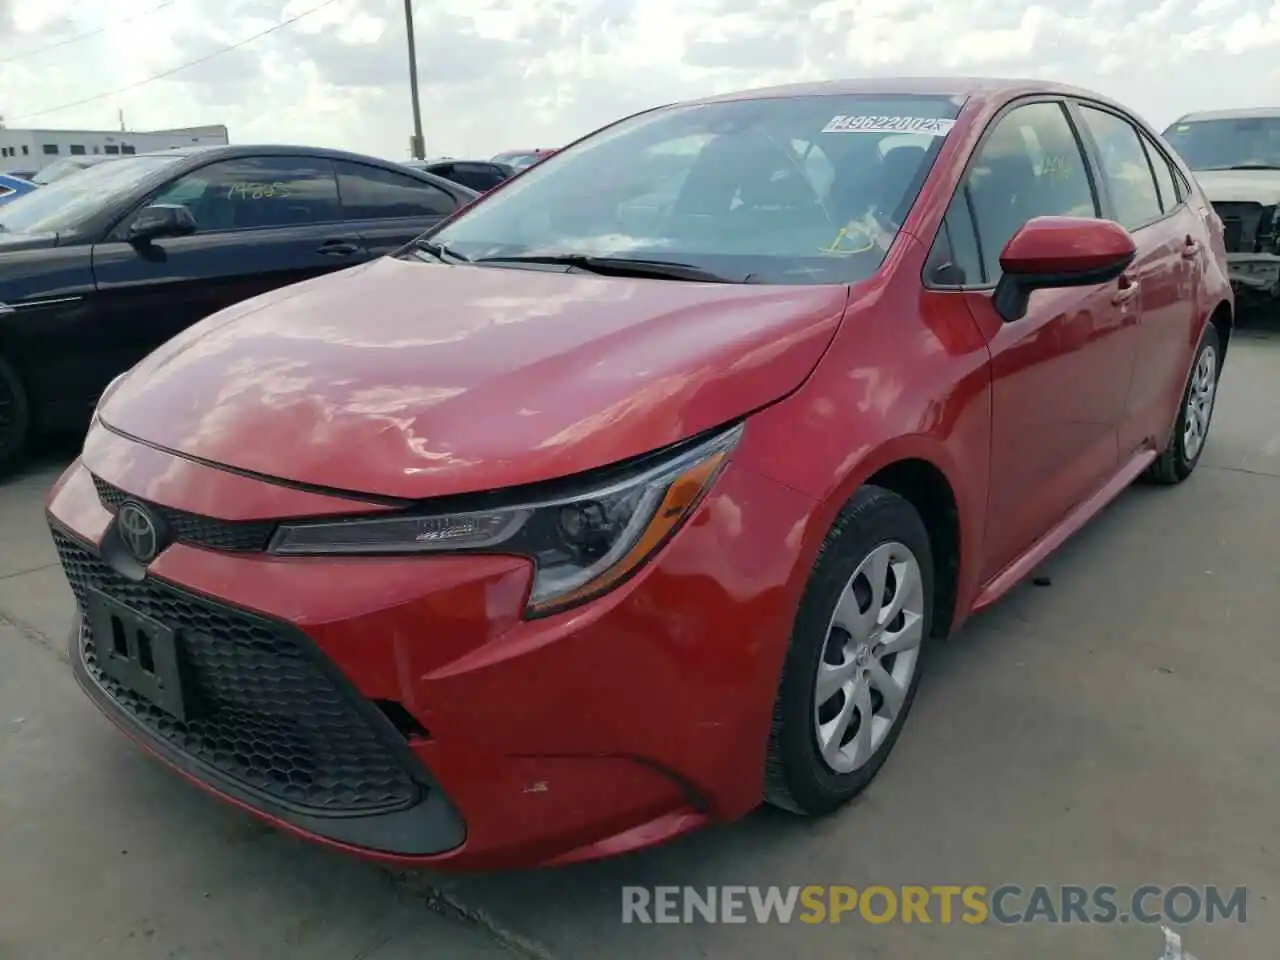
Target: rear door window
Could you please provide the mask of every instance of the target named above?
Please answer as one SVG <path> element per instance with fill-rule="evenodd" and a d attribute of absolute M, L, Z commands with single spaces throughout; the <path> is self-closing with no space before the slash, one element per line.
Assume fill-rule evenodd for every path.
<path fill-rule="evenodd" d="M 411 176 L 373 166 L 347 161 L 337 161 L 336 165 L 343 210 L 347 218 L 368 220 L 433 217 L 445 216 L 453 212 L 457 205 L 451 194 L 442 189 Z"/>
<path fill-rule="evenodd" d="M 486 164 L 477 164 L 459 163 L 454 165 L 452 173 L 448 178 L 467 187 L 480 192 L 488 191 L 501 182 L 502 177 L 493 166 Z"/>
<path fill-rule="evenodd" d="M 1169 160 L 1150 138 L 1139 134 L 1151 164 L 1158 189 L 1162 209 L 1166 214 L 1176 208 L 1181 202 L 1183 198 L 1176 184 L 1174 169 Z"/>
<path fill-rule="evenodd" d="M 1163 212 L 1155 178 L 1144 147 L 1134 126 L 1116 114 L 1081 104 L 1080 114 L 1099 150 L 1103 176 L 1107 183 L 1117 221 L 1128 230 L 1136 230 L 1160 218 Z"/>

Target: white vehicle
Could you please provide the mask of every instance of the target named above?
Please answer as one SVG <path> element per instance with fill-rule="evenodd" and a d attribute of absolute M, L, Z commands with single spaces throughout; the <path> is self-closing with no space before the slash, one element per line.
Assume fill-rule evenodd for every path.
<path fill-rule="evenodd" d="M 1164 137 L 1189 166 L 1223 223 L 1230 280 L 1240 303 L 1267 304 L 1272 310 L 1280 307 L 1280 117 L 1280 107 L 1254 109 L 1195 113 L 1182 116 L 1164 132 Z"/>

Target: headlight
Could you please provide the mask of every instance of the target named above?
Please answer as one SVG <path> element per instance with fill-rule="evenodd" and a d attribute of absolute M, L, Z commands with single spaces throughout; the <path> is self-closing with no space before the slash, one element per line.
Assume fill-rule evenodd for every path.
<path fill-rule="evenodd" d="M 583 601 L 608 590 L 637 570 L 689 517 L 721 471 L 744 429 L 739 425 L 634 473 L 568 496 L 478 511 L 450 513 L 419 513 L 367 519 L 340 520 L 282 525 L 272 539 L 271 551 L 281 555 L 350 554 L 368 555 L 477 552 L 527 556 L 534 562 L 535 572 L 527 614 L 543 615 Z"/>

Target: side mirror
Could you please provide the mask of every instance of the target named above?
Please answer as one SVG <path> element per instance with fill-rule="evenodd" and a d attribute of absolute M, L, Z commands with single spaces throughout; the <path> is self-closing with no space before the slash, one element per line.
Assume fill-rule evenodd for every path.
<path fill-rule="evenodd" d="M 188 236 L 197 232 L 197 223 L 193 215 L 187 207 L 177 204 L 153 204 L 142 209 L 135 218 L 127 232 L 128 242 L 136 244 L 146 244 L 156 239 Z"/>
<path fill-rule="evenodd" d="M 1007 322 L 1017 321 L 1025 315 L 1030 294 L 1038 289 L 1090 286 L 1109 282 L 1120 276 L 1137 255 L 1133 237 L 1117 223 L 1106 220 L 1070 217 L 1040 217 L 1028 221 L 1011 238 L 1000 256 L 1002 275 L 993 294 L 996 312 Z"/>

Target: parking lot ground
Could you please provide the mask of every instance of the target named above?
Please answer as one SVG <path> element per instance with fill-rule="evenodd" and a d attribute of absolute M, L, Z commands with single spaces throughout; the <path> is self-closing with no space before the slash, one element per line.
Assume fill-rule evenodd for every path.
<path fill-rule="evenodd" d="M 858 803 L 829 819 L 806 822 L 768 810 L 634 856 L 550 871 L 471 877 L 395 874 L 282 837 L 206 797 L 140 755 L 85 703 L 60 656 L 71 605 L 42 525 L 39 500 L 57 469 L 50 463 L 0 487 L 0 719 L 0 959 L 218 957 L 325 960 L 531 955 L 558 958 L 834 957 L 1158 960 L 1165 944 L 1158 927 L 1141 924 L 1061 925 L 870 924 L 855 917 L 836 925 L 622 925 L 622 885 L 692 885 L 1113 885 L 1123 893 L 1145 884 L 1248 887 L 1246 922 L 1183 925 L 1183 946 L 1199 960 L 1274 959 L 1280 938 L 1280 768 L 1276 743 L 1280 691 L 1280 336 L 1241 331 L 1228 359 L 1210 444 L 1196 476 L 1176 489 L 1134 487 L 1045 565 L 1049 586 L 1026 585 L 935 650 L 913 716 L 883 774 Z"/>

